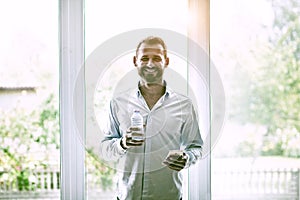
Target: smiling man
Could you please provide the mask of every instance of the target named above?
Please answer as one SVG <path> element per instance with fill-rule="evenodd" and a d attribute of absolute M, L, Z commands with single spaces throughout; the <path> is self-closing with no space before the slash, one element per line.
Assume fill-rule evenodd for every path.
<path fill-rule="evenodd" d="M 133 59 L 133 63 L 137 70 L 140 80 L 137 87 L 119 95 L 113 99 L 110 104 L 109 124 L 105 134 L 105 138 L 101 143 L 101 155 L 106 160 L 118 162 L 119 175 L 118 188 L 116 199 L 125 200 L 133 200 L 137 199 L 150 200 L 177 200 L 182 199 L 182 179 L 180 171 L 194 163 L 201 157 L 201 148 L 203 144 L 194 108 L 189 98 L 173 91 L 168 87 L 166 82 L 163 77 L 164 71 L 169 66 L 169 60 L 165 43 L 161 38 L 151 36 L 141 41 L 138 45 L 136 51 L 136 55 Z M 131 126 L 130 117 L 135 110 L 139 110 L 143 117 L 144 125 L 142 130 Z M 141 136 L 145 139 L 135 141 L 134 136 Z"/>

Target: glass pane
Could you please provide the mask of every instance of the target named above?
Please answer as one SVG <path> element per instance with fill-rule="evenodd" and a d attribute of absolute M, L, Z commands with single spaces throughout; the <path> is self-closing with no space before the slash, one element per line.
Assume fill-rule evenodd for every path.
<path fill-rule="evenodd" d="M 58 2 L 51 0 L 12 0 L 1 2 L 0 13 L 0 22 L 2 30 L 0 34 L 0 121 L 0 199 L 51 199 L 59 199 L 60 195 L 59 170 L 59 146 L 58 79 Z"/>
<path fill-rule="evenodd" d="M 291 0 L 284 1 L 276 0 L 272 1 L 252 0 L 241 1 L 237 0 L 211 0 L 211 53 L 212 59 L 222 78 L 226 93 L 227 119 L 218 142 L 212 152 L 212 199 L 298 199 L 299 189 L 300 148 L 299 150 L 300 138 L 299 115 L 300 101 L 299 92 L 300 84 L 299 79 L 300 31 L 299 16 L 300 12 L 299 1 Z"/>
<path fill-rule="evenodd" d="M 187 36 L 187 30 L 188 8 L 186 0 L 174 1 L 170 0 L 162 1 L 158 0 L 152 1 L 142 1 L 138 0 L 120 1 L 115 0 L 103 2 L 95 0 L 85 0 L 85 37 L 87 96 L 87 125 L 86 138 L 87 152 L 86 156 L 87 190 L 87 195 L 88 199 L 112 199 L 115 194 L 116 186 L 117 170 L 110 166 L 99 160 L 99 144 L 103 137 L 101 130 L 105 127 L 109 108 L 109 102 L 114 94 L 129 88 L 136 87 L 138 80 L 138 76 L 132 61 L 137 44 L 148 35 L 134 30 L 147 28 L 165 29 L 179 33 Z M 174 86 L 184 94 L 188 94 L 188 87 L 186 83 L 188 70 L 186 58 L 173 51 L 169 51 L 170 65 L 166 71 L 166 79 L 170 87 Z M 165 39 L 168 47 L 170 39 L 164 35 L 157 34 Z M 123 37 L 129 38 L 129 40 L 118 40 Z M 187 47 L 187 40 L 183 45 L 185 50 Z M 149 34 L 154 33 L 150 29 Z M 186 184 L 184 190 L 188 190 Z M 117 40 L 120 43 L 113 43 Z"/>

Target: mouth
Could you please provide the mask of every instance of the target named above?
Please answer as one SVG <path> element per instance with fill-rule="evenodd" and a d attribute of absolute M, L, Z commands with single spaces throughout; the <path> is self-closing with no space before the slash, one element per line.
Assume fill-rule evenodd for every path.
<path fill-rule="evenodd" d="M 150 69 L 151 68 L 146 68 L 144 71 L 148 73 L 152 73 L 156 72 L 156 70 L 152 68 Z"/>

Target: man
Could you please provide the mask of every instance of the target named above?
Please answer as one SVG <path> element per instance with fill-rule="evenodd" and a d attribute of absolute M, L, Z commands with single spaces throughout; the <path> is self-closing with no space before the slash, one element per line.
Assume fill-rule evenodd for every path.
<path fill-rule="evenodd" d="M 109 124 L 108 129 L 105 133 L 105 138 L 101 143 L 101 154 L 104 159 L 118 161 L 118 168 L 120 174 L 118 184 L 117 199 L 124 200 L 149 199 L 158 200 L 177 200 L 182 199 L 182 179 L 180 171 L 184 168 L 188 167 L 201 157 L 201 148 L 203 144 L 200 133 L 194 109 L 190 99 L 171 90 L 167 85 L 163 78 L 164 70 L 169 66 L 169 60 L 165 43 L 161 38 L 151 36 L 141 41 L 137 47 L 133 62 L 138 72 L 140 79 L 137 88 L 128 91 L 119 95 L 111 101 L 110 106 Z M 131 126 L 130 118 L 134 110 L 140 110 L 144 120 L 144 127 L 143 131 Z M 134 140 L 132 136 L 144 136 L 142 140 Z"/>

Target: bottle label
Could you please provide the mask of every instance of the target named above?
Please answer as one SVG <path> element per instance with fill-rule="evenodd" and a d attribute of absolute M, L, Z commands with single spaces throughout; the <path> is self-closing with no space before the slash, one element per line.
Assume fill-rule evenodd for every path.
<path fill-rule="evenodd" d="M 134 112 L 131 118 L 131 126 L 134 127 L 141 129 L 139 131 L 135 131 L 135 132 L 143 134 L 143 118 L 139 111 L 134 111 Z M 145 138 L 142 136 L 133 136 L 132 139 L 135 140 L 142 140 Z"/>

